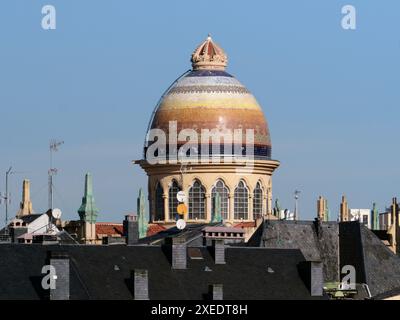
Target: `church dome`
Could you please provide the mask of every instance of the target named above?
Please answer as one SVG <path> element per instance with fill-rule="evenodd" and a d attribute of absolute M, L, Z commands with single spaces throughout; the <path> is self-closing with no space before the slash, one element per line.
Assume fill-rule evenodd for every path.
<path fill-rule="evenodd" d="M 243 133 L 248 129 L 254 129 L 254 154 L 257 159 L 271 159 L 271 143 L 269 129 L 262 110 L 255 98 L 235 77 L 225 71 L 228 60 L 224 51 L 208 36 L 206 40 L 196 48 L 191 57 L 192 69 L 175 81 L 162 97 L 156 109 L 150 122 L 149 129 L 161 129 L 168 133 L 170 121 L 176 121 L 178 134 L 182 129 L 193 129 L 199 134 L 199 142 L 201 141 L 200 134 L 202 129 L 210 129 L 229 130 L 242 129 Z"/>

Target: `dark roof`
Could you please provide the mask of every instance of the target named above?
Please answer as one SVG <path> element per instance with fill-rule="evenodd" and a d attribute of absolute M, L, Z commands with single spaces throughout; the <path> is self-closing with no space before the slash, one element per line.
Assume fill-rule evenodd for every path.
<path fill-rule="evenodd" d="M 282 248 L 300 249 L 307 260 L 321 260 L 324 265 L 324 282 L 338 281 L 341 268 L 346 265 L 354 265 L 356 272 L 356 282 L 368 284 L 372 297 L 400 287 L 400 258 L 388 249 L 386 245 L 370 230 L 358 221 L 352 222 L 323 222 L 319 223 L 310 221 L 265 221 L 261 238 L 258 236 L 248 242 L 253 245 L 257 245 L 269 248 Z"/>
<path fill-rule="evenodd" d="M 372 296 L 384 293 L 385 292 L 393 290 L 400 287 L 400 258 L 391 251 L 386 245 L 368 229 L 364 226 L 360 224 L 364 262 L 366 277 L 366 282 L 368 285 L 371 292 Z"/>
<path fill-rule="evenodd" d="M 203 247 L 199 249 L 204 259 L 188 259 L 188 270 L 172 270 L 169 262 L 160 246 L 86 246 L 80 245 L 66 246 L 24 245 L 2 244 L 0 248 L 0 255 L 5 263 L 0 264 L 0 299 L 38 299 L 44 297 L 40 284 L 42 279 L 41 270 L 45 263 L 47 250 L 62 250 L 68 253 L 70 260 L 70 273 L 71 299 L 133 299 L 132 270 L 137 269 L 147 269 L 149 276 L 149 299 L 170 299 L 174 300 L 203 299 L 207 296 L 210 284 L 223 284 L 224 299 L 312 299 L 306 286 L 300 278 L 297 267 L 300 262 L 304 261 L 304 257 L 299 250 L 286 250 L 258 248 L 244 248 L 226 247 L 226 265 L 216 265 L 207 248 Z M 273 273 L 267 272 L 268 268 L 272 268 Z M 206 266 L 213 271 L 205 271 Z"/>
<path fill-rule="evenodd" d="M 324 266 L 324 277 L 325 281 L 338 281 L 339 276 L 338 267 L 338 256 L 339 234 L 337 222 L 323 222 L 319 224 L 312 221 L 297 221 L 272 220 L 264 222 L 264 231 L 260 239 L 260 245 L 269 248 L 273 248 L 300 249 L 307 261 L 322 261 Z M 254 244 L 253 239 L 248 242 Z"/>
<path fill-rule="evenodd" d="M 24 222 L 29 223 L 27 224 L 31 223 L 38 218 L 44 214 L 45 213 L 42 213 L 38 214 L 32 214 L 20 217 L 19 219 L 20 219 Z"/>
<path fill-rule="evenodd" d="M 374 296 L 373 295 L 372 299 L 377 300 L 381 300 L 390 298 L 396 296 L 400 295 L 400 287 L 382 293 Z"/>
<path fill-rule="evenodd" d="M 210 223 L 208 224 L 190 224 L 186 225 L 185 229 L 180 230 L 176 227 L 169 228 L 155 234 L 141 239 L 139 241 L 140 244 L 159 244 L 164 242 L 165 238 L 172 236 L 179 235 L 185 235 L 188 243 L 195 241 L 203 235 L 202 230 L 207 226 L 219 226 L 223 224 L 219 223 Z"/>
<path fill-rule="evenodd" d="M 78 244 L 78 242 L 66 231 L 64 230 L 57 233 L 57 237 L 60 243 L 63 244 Z"/>

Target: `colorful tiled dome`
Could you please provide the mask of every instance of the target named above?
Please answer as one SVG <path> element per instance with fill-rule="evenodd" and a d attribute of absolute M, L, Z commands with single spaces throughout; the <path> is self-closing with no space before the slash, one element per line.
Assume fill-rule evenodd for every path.
<path fill-rule="evenodd" d="M 271 141 L 268 126 L 261 108 L 252 94 L 234 77 L 225 71 L 227 63 L 227 57 L 224 51 L 209 37 L 193 52 L 191 60 L 193 69 L 175 82 L 162 98 L 151 122 L 150 129 L 158 128 L 168 132 L 170 121 L 176 121 L 178 134 L 182 129 L 195 129 L 201 141 L 201 129 L 207 129 L 211 130 L 216 128 L 221 130 L 228 129 L 233 130 L 241 128 L 245 134 L 246 129 L 254 129 L 255 157 L 269 159 L 271 155 Z"/>

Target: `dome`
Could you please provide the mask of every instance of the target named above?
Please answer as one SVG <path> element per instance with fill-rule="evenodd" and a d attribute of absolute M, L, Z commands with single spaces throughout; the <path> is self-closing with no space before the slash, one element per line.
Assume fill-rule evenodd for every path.
<path fill-rule="evenodd" d="M 191 58 L 192 70 L 176 80 L 162 97 L 154 113 L 149 125 L 149 129 L 162 129 L 166 134 L 169 130 L 170 121 L 176 121 L 178 134 L 182 129 L 194 129 L 198 134 L 200 143 L 201 129 L 210 129 L 229 130 L 242 129 L 243 134 L 249 129 L 254 129 L 254 155 L 259 158 L 270 159 L 271 155 L 271 141 L 268 126 L 261 108 L 255 98 L 244 85 L 239 82 L 235 77 L 225 71 L 228 59 L 224 51 L 209 37 L 194 51 Z M 245 141 L 243 136 L 243 144 Z"/>

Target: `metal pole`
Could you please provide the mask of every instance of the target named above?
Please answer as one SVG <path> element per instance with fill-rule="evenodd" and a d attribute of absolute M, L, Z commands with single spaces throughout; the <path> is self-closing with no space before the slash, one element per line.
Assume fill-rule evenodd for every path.
<path fill-rule="evenodd" d="M 5 203 L 6 209 L 5 222 L 5 226 L 6 230 L 8 230 L 7 225 L 8 227 L 8 204 L 9 200 L 8 183 L 8 179 L 10 172 L 11 174 L 12 167 L 10 167 L 6 173 L 6 190 Z"/>
<path fill-rule="evenodd" d="M 298 220 L 298 201 L 300 192 L 299 190 L 295 190 L 294 194 L 295 196 L 295 205 L 294 220 Z"/>

